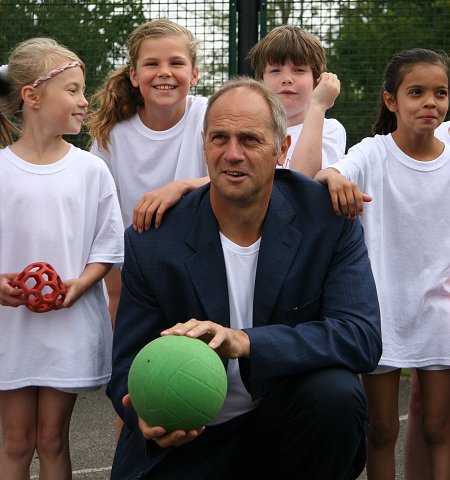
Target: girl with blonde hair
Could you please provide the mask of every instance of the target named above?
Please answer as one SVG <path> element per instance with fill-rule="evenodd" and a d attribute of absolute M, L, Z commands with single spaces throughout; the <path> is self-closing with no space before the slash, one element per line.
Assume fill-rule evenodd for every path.
<path fill-rule="evenodd" d="M 100 281 L 114 264 L 123 262 L 123 226 L 114 182 L 109 171 L 99 158 L 66 142 L 62 135 L 79 133 L 88 104 L 85 95 L 85 68 L 83 62 L 72 52 L 49 38 L 34 38 L 19 44 L 11 54 L 6 76 L 11 85 L 11 92 L 0 100 L 0 141 L 7 146 L 0 151 L 0 267 L 0 355 L 2 365 L 0 372 L 0 417 L 3 439 L 0 455 L 0 478 L 11 480 L 30 478 L 30 465 L 36 450 L 40 465 L 40 479 L 72 479 L 69 443 L 69 424 L 78 392 L 98 389 L 110 379 L 112 335 L 105 295 Z M 12 285 L 13 278 L 28 265 L 37 261 L 50 263 L 59 274 L 66 289 L 66 297 L 58 310 L 36 313 L 27 309 L 23 290 Z"/>

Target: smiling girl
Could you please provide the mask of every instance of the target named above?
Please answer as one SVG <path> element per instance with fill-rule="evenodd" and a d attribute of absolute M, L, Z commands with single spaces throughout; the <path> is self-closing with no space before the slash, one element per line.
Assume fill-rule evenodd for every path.
<path fill-rule="evenodd" d="M 110 380 L 112 335 L 105 295 L 100 281 L 114 264 L 123 262 L 123 227 L 114 182 L 109 171 L 100 159 L 67 143 L 62 135 L 79 133 L 88 104 L 85 97 L 85 66 L 75 54 L 48 38 L 34 38 L 19 44 L 11 55 L 6 75 L 11 84 L 11 93 L 0 100 L 0 141 L 7 146 L 0 151 L 0 272 L 0 313 L 0 416 L 3 438 L 0 454 L 0 478 L 12 480 L 30 478 L 30 465 L 36 450 L 40 465 L 40 479 L 72 479 L 69 445 L 69 425 L 77 393 L 99 388 Z M 11 280 L 26 266 L 37 261 L 48 262 L 57 270 L 68 292 L 60 310 L 43 313 L 34 313 L 25 308 L 21 290 L 12 287 Z M 12 141 L 14 135 L 20 135 L 16 142 Z"/>
<path fill-rule="evenodd" d="M 424 49 L 411 49 L 395 55 L 387 66 L 380 98 L 380 112 L 374 127 L 375 136 L 364 140 L 350 149 L 345 158 L 317 175 L 316 179 L 328 185 L 335 210 L 339 213 L 339 204 L 349 216 L 355 215 L 355 201 L 362 206 L 360 189 L 374 198 L 365 208 L 362 221 L 380 301 L 382 326 L 383 352 L 378 368 L 371 374 L 363 375 L 363 381 L 368 398 L 371 423 L 368 439 L 367 473 L 369 479 L 391 480 L 395 478 L 394 450 L 399 428 L 398 395 L 401 368 L 416 368 L 422 406 L 422 429 L 430 465 L 430 472 L 418 474 L 414 478 L 450 479 L 450 236 L 449 232 L 450 200 L 450 148 L 435 137 L 435 130 L 442 124 L 448 109 L 449 76 L 447 55 Z"/>
<path fill-rule="evenodd" d="M 133 31 L 128 40 L 129 63 L 110 74 L 99 91 L 93 97 L 92 102 L 96 107 L 88 116 L 86 122 L 89 128 L 92 141 L 91 152 L 103 159 L 112 173 L 118 192 L 125 227 L 132 225 L 140 232 L 149 229 L 153 219 L 155 228 L 159 227 L 165 211 L 189 192 L 209 181 L 203 155 L 203 142 L 201 132 L 207 101 L 205 97 L 189 95 L 190 88 L 197 84 L 199 73 L 197 65 L 197 41 L 189 30 L 176 23 L 166 19 L 157 19 L 144 24 Z M 121 287 L 120 272 L 114 268 L 106 278 L 110 304 L 110 312 L 113 325 Z"/>
<path fill-rule="evenodd" d="M 112 173 L 118 189 L 124 223 L 127 228 L 131 223 L 139 231 L 148 230 L 153 218 L 158 228 L 165 210 L 187 193 L 208 181 L 206 166 L 203 160 L 203 146 L 201 131 L 207 101 L 205 97 L 189 95 L 190 88 L 197 84 L 199 72 L 196 62 L 196 50 L 197 42 L 190 31 L 178 24 L 166 19 L 159 19 L 148 22 L 137 28 L 128 39 L 129 63 L 113 72 L 105 81 L 101 89 L 94 95 L 93 101 L 98 107 L 88 117 L 87 122 L 93 142 L 91 151 L 105 160 Z"/>

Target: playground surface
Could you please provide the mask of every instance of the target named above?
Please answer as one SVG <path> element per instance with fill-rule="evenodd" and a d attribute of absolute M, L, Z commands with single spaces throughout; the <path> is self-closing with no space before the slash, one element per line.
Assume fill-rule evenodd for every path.
<path fill-rule="evenodd" d="M 74 412 L 71 425 L 71 451 L 74 480 L 109 480 L 114 450 L 114 435 L 116 418 L 115 413 L 109 400 L 106 396 L 104 388 L 98 391 L 79 395 Z M 400 408 L 400 431 L 396 454 L 397 462 L 397 480 L 403 479 L 402 457 L 404 436 L 407 419 L 407 404 L 409 393 L 409 378 L 403 376 L 401 379 L 399 404 Z M 38 463 L 35 458 L 32 467 L 32 479 L 38 479 Z M 357 480 L 367 480 L 364 472 Z"/>

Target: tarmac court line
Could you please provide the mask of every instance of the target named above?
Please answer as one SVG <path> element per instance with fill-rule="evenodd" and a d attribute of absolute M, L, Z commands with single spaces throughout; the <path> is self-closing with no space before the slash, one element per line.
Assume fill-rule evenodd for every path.
<path fill-rule="evenodd" d="M 87 469 L 77 470 L 72 472 L 73 476 L 75 477 L 79 475 L 84 475 L 89 474 L 102 472 L 106 472 L 111 470 L 111 465 L 107 467 L 91 468 Z M 29 478 L 33 479 L 38 479 L 40 475 L 34 475 Z"/>
<path fill-rule="evenodd" d="M 107 472 L 111 470 L 111 466 L 107 467 L 102 467 L 76 470 L 72 472 L 73 476 L 76 477 L 82 475 L 97 473 L 103 472 Z M 408 417 L 408 415 L 407 414 L 399 417 L 400 422 L 407 421 Z M 40 475 L 35 475 L 31 476 L 32 480 L 38 479 Z"/>

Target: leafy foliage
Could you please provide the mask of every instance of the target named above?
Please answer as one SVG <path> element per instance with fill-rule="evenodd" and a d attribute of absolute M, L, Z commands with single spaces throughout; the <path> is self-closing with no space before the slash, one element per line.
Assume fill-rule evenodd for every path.
<path fill-rule="evenodd" d="M 422 47 L 438 50 L 448 50 L 450 41 L 450 0 L 419 0 L 415 2 L 408 0 L 337 0 L 333 1 L 305 0 L 270 0 L 265 3 L 266 31 L 284 23 L 296 24 L 318 37 L 327 49 L 328 70 L 338 74 L 341 81 L 341 94 L 327 116 L 337 118 L 347 129 L 349 147 L 371 133 L 371 126 L 375 118 L 384 67 L 394 53 L 405 48 Z M 201 81 L 195 92 L 208 96 L 226 79 L 228 71 L 229 35 L 229 3 L 210 0 L 163 1 L 159 0 L 0 0 L 1 38 L 0 49 L 1 63 L 6 63 L 9 51 L 19 42 L 33 36 L 51 36 L 74 51 L 85 61 L 87 68 L 87 94 L 91 95 L 111 69 L 123 64 L 126 58 L 126 41 L 133 28 L 149 19 L 151 10 L 156 16 L 166 16 L 187 26 L 198 36 L 197 31 L 204 32 L 200 49 L 204 53 L 201 65 Z"/>
<path fill-rule="evenodd" d="M 0 33 L 1 42 L 0 46 L 1 62 L 6 63 L 10 52 L 18 43 L 29 38 L 40 36 L 51 37 L 75 52 L 86 63 L 87 77 L 87 95 L 92 94 L 104 78 L 117 64 L 122 65 L 126 60 L 126 41 L 133 28 L 146 21 L 144 6 L 150 2 L 141 0 L 133 0 L 114 2 L 103 0 L 95 2 L 72 0 L 57 1 L 47 0 L 22 0 L 13 2 L 0 0 L 0 11 L 2 26 Z M 74 143 L 85 145 L 87 139 L 80 137 Z"/>
<path fill-rule="evenodd" d="M 341 94 L 329 115 L 341 120 L 347 130 L 348 138 L 347 146 L 351 146 L 360 141 L 363 137 L 371 135 L 371 128 L 376 116 L 378 99 L 380 94 L 384 68 L 394 54 L 402 50 L 418 47 L 440 50 L 448 48 L 450 41 L 450 32 L 447 27 L 450 14 L 450 0 L 435 0 L 412 2 L 407 0 L 385 1 L 351 1 L 343 0 L 338 2 L 337 14 L 340 20 L 338 28 L 333 32 L 328 54 L 328 66 L 330 71 L 337 73 L 341 81 Z"/>

